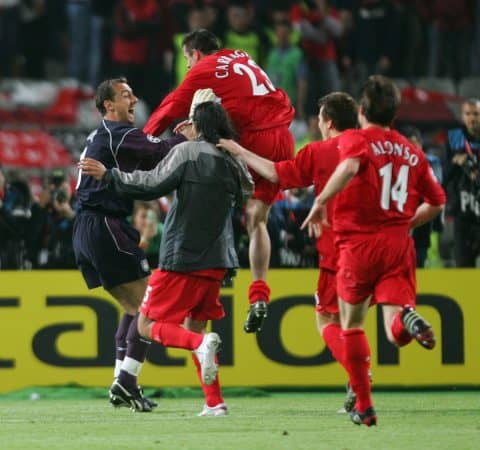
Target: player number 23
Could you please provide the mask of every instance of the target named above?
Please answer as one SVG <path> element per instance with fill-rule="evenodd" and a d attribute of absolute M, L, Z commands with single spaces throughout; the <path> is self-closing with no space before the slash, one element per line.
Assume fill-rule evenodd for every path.
<path fill-rule="evenodd" d="M 393 163 L 388 163 L 379 169 L 379 173 L 382 180 L 382 186 L 380 203 L 383 210 L 389 210 L 391 205 L 391 201 L 396 202 L 396 207 L 399 212 L 404 212 L 404 206 L 407 201 L 408 195 L 408 187 L 409 165 L 402 165 L 399 170 L 395 181 L 392 186 Z"/>
<path fill-rule="evenodd" d="M 251 82 L 252 92 L 254 96 L 262 96 L 267 94 L 271 92 L 275 92 L 276 88 L 268 77 L 268 76 L 253 60 L 249 59 L 248 64 L 238 63 L 234 63 L 233 68 L 234 72 L 239 75 L 247 75 Z"/>

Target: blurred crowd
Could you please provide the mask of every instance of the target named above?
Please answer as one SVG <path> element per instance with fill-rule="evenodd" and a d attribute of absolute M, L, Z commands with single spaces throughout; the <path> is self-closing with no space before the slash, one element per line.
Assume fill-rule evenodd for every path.
<path fill-rule="evenodd" d="M 318 98 L 333 90 L 346 90 L 355 96 L 368 75 L 374 73 L 407 80 L 423 77 L 448 77 L 456 82 L 469 76 L 480 76 L 480 0 L 245 0 L 0 0 L 0 78 L 59 79 L 68 76 L 94 88 L 105 77 L 125 75 L 136 92 L 152 110 L 164 96 L 182 80 L 187 70 L 180 45 L 184 34 L 196 28 L 208 28 L 219 36 L 224 47 L 245 49 L 267 72 L 272 81 L 287 92 L 298 114 L 292 130 L 299 138 L 298 146 L 320 137 L 317 126 Z M 424 144 L 420 131 L 412 126 L 402 130 L 416 145 L 423 146 L 436 175 L 443 183 L 449 195 L 447 217 L 414 232 L 419 266 L 475 267 L 480 253 L 480 104 L 473 99 L 462 104 L 462 124 L 446 133 L 440 148 Z M 21 173 L 0 170 L 0 269 L 74 268 L 71 235 L 76 210 L 74 177 L 65 171 L 54 171 L 42 178 L 35 193 Z M 318 267 L 314 242 L 298 229 L 313 201 L 313 190 L 289 190 L 272 208 L 268 227 L 272 242 L 272 267 Z M 172 198 L 163 198 L 157 202 L 138 202 L 131 219 L 141 236 L 141 245 L 146 251 L 152 266 L 156 265 L 164 218 Z M 242 267 L 248 266 L 248 242 L 243 211 L 233 212 L 237 247 Z"/>
<path fill-rule="evenodd" d="M 400 130 L 412 143 L 425 151 L 433 172 L 448 193 L 447 209 L 444 216 L 415 230 L 413 236 L 417 252 L 417 267 L 480 267 L 480 100 L 468 99 L 461 106 L 462 124 L 447 131 L 446 143 L 443 149 L 431 148 L 425 144 L 420 130 L 413 126 L 404 126 Z M 75 179 L 63 170 L 54 170 L 46 177 L 33 195 L 31 182 L 22 172 L 6 171 L 0 167 L 0 269 L 70 269 L 76 267 L 72 247 L 72 231 L 76 212 Z M 318 258 L 314 241 L 300 227 L 312 205 L 314 197 L 313 188 L 286 190 L 272 207 L 268 224 L 272 245 L 271 267 L 318 267 Z M 174 198 L 172 194 L 156 201 L 148 202 L 136 201 L 131 221 L 139 233 L 141 248 L 145 250 L 151 267 L 157 266 L 164 219 Z M 232 212 L 236 242 L 241 267 L 248 267 L 248 238 L 243 209 L 237 209 Z"/>
<path fill-rule="evenodd" d="M 245 49 L 262 67 L 268 67 L 276 84 L 284 84 L 297 108 L 299 116 L 315 112 L 315 99 L 324 93 L 344 87 L 353 92 L 368 74 L 379 73 L 393 77 L 446 76 L 458 80 L 469 75 L 480 75 L 480 0 L 474 0 L 242 0 L 0 0 L 0 77 L 51 78 L 55 76 L 69 76 L 95 86 L 106 76 L 121 73 L 127 76 L 138 93 L 154 106 L 162 96 L 182 79 L 186 69 L 180 46 L 182 35 L 195 28 L 209 28 L 221 38 L 224 47 Z"/>

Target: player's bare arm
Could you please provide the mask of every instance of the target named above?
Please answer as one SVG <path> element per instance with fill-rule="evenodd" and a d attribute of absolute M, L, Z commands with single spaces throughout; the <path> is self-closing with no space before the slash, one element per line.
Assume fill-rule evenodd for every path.
<path fill-rule="evenodd" d="M 254 153 L 248 150 L 233 140 L 229 139 L 220 139 L 218 146 L 226 150 L 232 154 L 240 157 L 247 165 L 264 178 L 274 183 L 278 183 L 279 178 L 273 162 Z"/>
<path fill-rule="evenodd" d="M 91 176 L 97 180 L 101 180 L 104 176 L 106 172 L 106 168 L 101 162 L 91 158 L 87 157 L 78 162 L 78 167 L 82 172 L 85 175 Z"/>
<path fill-rule="evenodd" d="M 302 225 L 300 229 L 304 229 L 310 222 L 318 224 L 328 225 L 326 213 L 326 205 L 337 193 L 341 191 L 358 172 L 360 165 L 360 158 L 347 158 L 339 164 L 334 172 L 329 179 L 321 193 L 317 196 L 309 213 Z"/>
<path fill-rule="evenodd" d="M 422 203 L 417 209 L 413 218 L 410 223 L 410 228 L 413 229 L 418 227 L 428 222 L 437 216 L 444 208 L 444 204 L 436 206 L 426 203 Z"/>

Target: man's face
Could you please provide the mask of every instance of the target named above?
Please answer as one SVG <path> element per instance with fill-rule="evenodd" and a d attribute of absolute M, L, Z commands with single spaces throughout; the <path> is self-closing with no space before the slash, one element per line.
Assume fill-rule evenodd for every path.
<path fill-rule="evenodd" d="M 188 51 L 188 50 L 184 45 L 183 49 L 183 53 L 186 60 L 188 69 L 192 68 L 197 64 L 200 59 L 200 52 L 197 50 Z"/>
<path fill-rule="evenodd" d="M 113 120 L 133 124 L 135 121 L 135 106 L 139 99 L 134 95 L 132 90 L 128 84 L 124 83 L 116 83 L 113 88 L 115 93 L 113 100 L 109 100 L 106 106 L 107 108 L 107 114 L 111 116 Z"/>
<path fill-rule="evenodd" d="M 141 207 L 140 206 L 135 213 L 133 220 L 134 227 L 138 230 L 142 230 L 147 226 L 148 209 Z"/>
<path fill-rule="evenodd" d="M 480 135 L 480 103 L 475 104 L 467 103 L 462 104 L 462 120 L 470 134 Z"/>

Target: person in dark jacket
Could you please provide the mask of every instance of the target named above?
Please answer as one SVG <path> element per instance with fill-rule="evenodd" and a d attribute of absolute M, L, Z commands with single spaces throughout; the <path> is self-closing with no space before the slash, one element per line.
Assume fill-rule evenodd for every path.
<path fill-rule="evenodd" d="M 145 398 L 137 385 L 137 377 L 143 364 L 150 342 L 139 335 L 137 328 L 137 312 L 146 289 L 150 270 L 145 253 L 139 247 L 140 235 L 126 219 L 132 213 L 133 200 L 124 198 L 109 190 L 103 180 L 97 180 L 80 170 L 77 185 L 77 197 L 79 208 L 73 231 L 73 244 L 76 261 L 89 289 L 102 286 L 121 304 L 125 311 L 116 334 L 116 361 L 113 384 L 110 390 L 110 401 L 115 406 L 127 405 L 138 411 L 148 412 L 152 410 L 152 402 Z M 125 78 L 104 80 L 97 89 L 96 104 L 103 117 L 100 126 L 89 135 L 81 159 L 85 157 L 96 158 L 109 168 L 115 167 L 126 172 L 131 172 L 137 169 L 149 170 L 165 157 L 173 146 L 187 139 L 182 133 L 166 140 L 157 139 L 147 135 L 133 125 L 135 118 L 135 106 L 138 100 Z"/>
<path fill-rule="evenodd" d="M 462 127 L 449 130 L 446 151 L 446 175 L 444 183 L 448 196 L 448 201 L 446 214 L 453 217 L 454 223 L 454 254 L 456 267 L 462 268 L 475 267 L 477 259 L 480 255 L 480 99 L 471 98 L 464 101 L 462 105 Z"/>
<path fill-rule="evenodd" d="M 108 170 L 99 162 L 91 159 L 84 159 L 81 163 L 82 170 L 107 185 L 108 189 L 128 198 L 151 200 L 176 190 L 176 198 L 167 216 L 161 243 L 159 269 L 152 274 L 140 311 L 139 330 L 142 336 L 167 346 L 187 349 L 193 351 L 193 357 L 207 402 L 199 415 L 212 416 L 226 415 L 228 411 L 222 397 L 217 372 L 216 351 L 221 341 L 216 333 L 205 333 L 207 321 L 221 319 L 225 314 L 219 299 L 220 286 L 227 270 L 239 266 L 235 250 L 231 214 L 232 206 L 246 201 L 253 192 L 253 184 L 247 168 L 241 161 L 216 147 L 220 138 L 232 138 L 234 133 L 224 109 L 220 104 L 213 102 L 203 102 L 194 107 L 193 125 L 197 135 L 196 141 L 178 144 L 152 171 L 135 171 L 127 174 L 115 168 Z"/>

